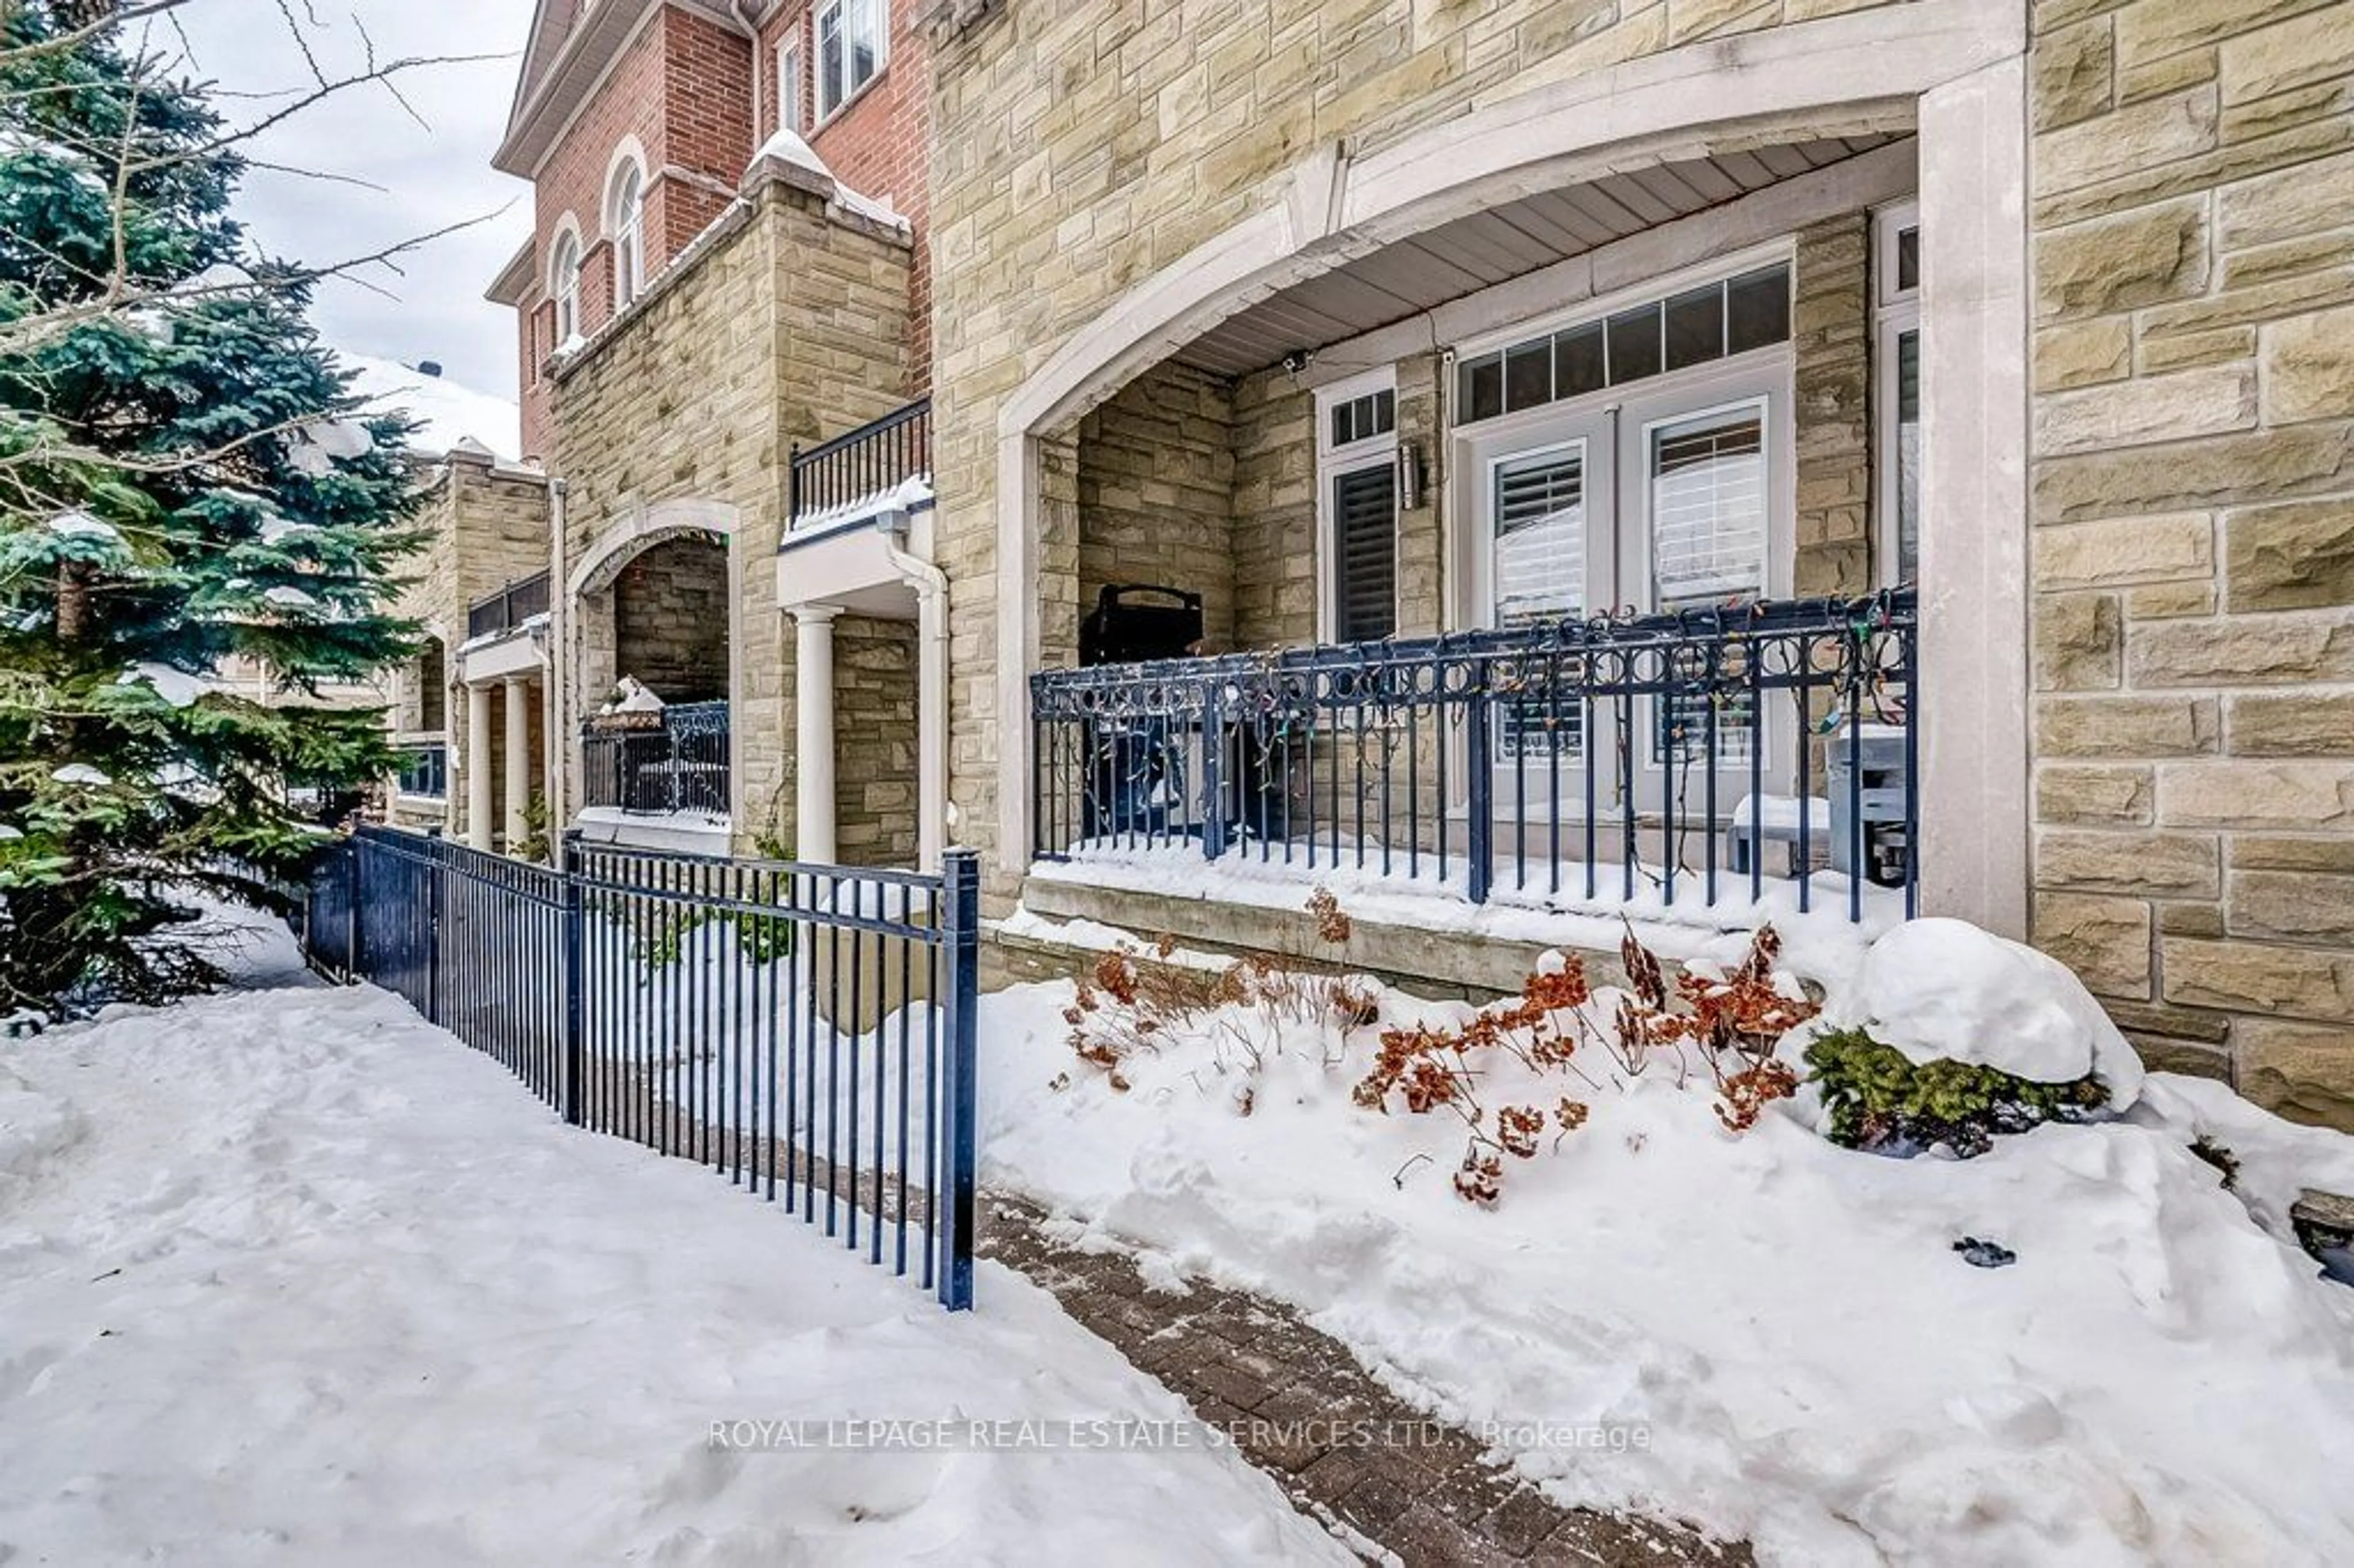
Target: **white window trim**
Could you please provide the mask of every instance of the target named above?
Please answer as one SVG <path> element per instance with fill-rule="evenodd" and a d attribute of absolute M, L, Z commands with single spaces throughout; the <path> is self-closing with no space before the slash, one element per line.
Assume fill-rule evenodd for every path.
<path fill-rule="evenodd" d="M 1581 439 L 1603 443 L 1587 450 L 1589 519 L 1599 506 L 1613 517 L 1607 539 L 1588 542 L 1586 597 L 1596 612 L 1620 604 L 1629 582 L 1650 582 L 1648 501 L 1638 501 L 1641 524 L 1630 539 L 1620 514 L 1628 486 L 1645 483 L 1642 460 L 1650 429 L 1755 403 L 1762 404 L 1770 476 L 1766 597 L 1779 599 L 1790 594 L 1796 559 L 1795 349 L 1786 343 L 1479 422 L 1452 436 L 1454 486 L 1443 547 L 1459 596 L 1451 623 L 1468 629 L 1495 625 L 1487 494 L 1498 463 L 1538 451 L 1564 449 Z M 1598 424 L 1609 436 L 1556 434 L 1562 428 Z"/>
<path fill-rule="evenodd" d="M 1385 464 L 1394 467 L 1399 441 L 1394 418 L 1390 430 L 1335 447 L 1331 440 L 1331 414 L 1336 407 L 1373 393 L 1396 390 L 1395 366 L 1381 367 L 1320 388 L 1315 392 L 1317 539 L 1316 569 L 1318 604 L 1317 641 L 1329 644 L 1337 640 L 1339 617 L 1336 579 L 1339 557 L 1337 522 L 1332 503 L 1333 482 L 1341 475 Z M 1394 571 L 1396 558 L 1396 509 L 1394 502 L 1392 524 Z M 1393 618 L 1396 617 L 1395 587 L 1393 583 Z"/>
<path fill-rule="evenodd" d="M 802 72 L 802 38 L 808 18 L 798 16 L 779 38 L 775 50 L 777 119 L 777 128 L 801 134 L 807 123 L 807 106 L 801 101 Z"/>
<path fill-rule="evenodd" d="M 642 149 L 633 136 L 623 141 L 609 164 L 602 198 L 604 233 L 611 247 L 612 311 L 617 315 L 629 308 L 643 293 L 648 279 L 645 239 L 645 205 L 648 194 L 647 163 Z M 620 196 L 626 178 L 633 175 L 637 185 L 636 210 L 625 231 L 621 219 Z M 630 262 L 625 288 L 624 255 Z"/>
<path fill-rule="evenodd" d="M 1900 582 L 1898 426 L 1899 387 L 1898 340 L 1905 332 L 1920 332 L 1922 313 L 1919 289 L 1899 289 L 1895 274 L 1896 237 L 1902 229 L 1920 226 L 1918 202 L 1908 201 L 1882 208 L 1873 215 L 1872 267 L 1873 297 L 1872 447 L 1874 577 L 1883 588 Z M 1920 362 L 1925 375 L 1925 356 Z"/>
<path fill-rule="evenodd" d="M 579 285 L 582 259 L 585 252 L 578 221 L 568 211 L 558 223 L 552 246 L 547 285 L 550 299 L 555 306 L 553 341 L 548 346 L 551 352 L 579 332 Z M 570 252 L 569 279 L 563 264 L 567 245 Z"/>
<path fill-rule="evenodd" d="M 892 26 L 889 0 L 870 0 L 875 11 L 877 26 L 875 67 L 865 80 L 849 88 L 841 101 L 829 109 L 824 107 L 826 87 L 822 41 L 823 19 L 828 13 L 845 13 L 854 0 L 824 0 L 811 9 L 809 18 L 815 101 L 810 106 L 813 112 L 811 130 L 821 129 L 843 114 L 884 78 L 889 65 Z M 843 56 L 846 70 L 850 55 L 846 44 Z"/>
<path fill-rule="evenodd" d="M 1571 305 L 1464 339 L 1452 346 L 1458 361 L 1475 358 L 1532 338 L 1599 322 L 1632 308 L 1666 301 L 1670 297 L 1714 283 L 1722 283 L 1778 263 L 1796 265 L 1797 236 L 1785 235 L 1725 256 L 1713 256 L 1701 263 L 1652 276 L 1612 291 L 1582 299 Z"/>
<path fill-rule="evenodd" d="M 1490 629 L 1497 624 L 1489 503 L 1499 466 L 1522 457 L 1584 447 L 1588 527 L 1583 589 L 1587 614 L 1600 614 L 1635 598 L 1638 613 L 1649 613 L 1656 531 L 1650 513 L 1649 459 L 1651 434 L 1659 428 L 1753 407 L 1759 409 L 1768 468 L 1764 598 L 1781 600 L 1791 593 L 1797 549 L 1795 348 L 1787 343 L 1481 422 L 1454 437 L 1455 475 L 1445 547 L 1451 578 L 1459 585 L 1455 626 Z M 1645 747 L 1631 776 L 1623 777 L 1615 758 L 1603 758 L 1596 773 L 1606 790 L 1629 783 L 1643 790 L 1662 789 L 1667 772 Z M 1495 800 L 1496 821 L 1516 822 L 1513 791 L 1500 786 Z M 1768 788 L 1787 787 L 1789 768 L 1768 765 Z M 1459 796 L 1447 808 L 1457 821 L 1468 812 L 1468 800 Z M 1769 716 L 1768 756 L 1783 742 Z M 1607 529 L 1595 530 L 1597 514 L 1609 518 Z M 1469 761 L 1458 739 L 1456 759 Z"/>

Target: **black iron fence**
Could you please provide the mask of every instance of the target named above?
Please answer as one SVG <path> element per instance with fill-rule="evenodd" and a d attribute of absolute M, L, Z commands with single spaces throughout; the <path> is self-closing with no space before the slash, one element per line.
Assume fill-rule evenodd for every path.
<path fill-rule="evenodd" d="M 795 525 L 817 515 L 882 499 L 912 477 L 928 476 L 931 471 L 931 401 L 928 395 L 854 429 L 805 450 L 796 446 L 791 454 L 789 485 L 789 516 Z"/>
<path fill-rule="evenodd" d="M 533 618 L 548 612 L 550 606 L 550 576 L 546 571 L 508 584 L 504 589 L 469 607 L 468 633 L 470 639 L 501 634 L 519 628 Z"/>
<path fill-rule="evenodd" d="M 591 721 L 583 730 L 584 805 L 617 809 L 635 815 L 692 811 L 724 817 L 730 811 L 730 709 L 726 701 L 673 705 L 656 713 L 626 717 L 642 721 L 639 727 L 610 728 L 610 719 Z"/>
<path fill-rule="evenodd" d="M 1870 885 L 1900 890 L 1909 917 L 1917 889 L 1917 744 L 1908 695 L 1915 684 L 1915 595 L 1908 588 L 1864 599 L 1744 605 L 1246 655 L 1044 672 L 1032 677 L 1034 853 L 1047 860 L 1172 849 L 1439 885 L 1483 903 L 1500 891 L 1540 899 L 1718 901 L 1728 880 L 1764 898 L 1769 860 L 1783 860 L 1800 911 L 1812 907 L 1819 873 L 1832 873 L 1850 918 L 1861 919 Z"/>
<path fill-rule="evenodd" d="M 664 854 L 569 842 L 567 871 L 553 870 L 421 835 L 367 828 L 322 855 L 294 923 L 312 964 L 332 979 L 376 982 L 407 999 L 424 1017 L 498 1060 L 570 1123 L 702 1162 L 901 1277 L 913 1275 L 952 1310 L 970 1306 L 976 1163 L 978 868 L 970 852 L 950 853 L 940 875 Z"/>

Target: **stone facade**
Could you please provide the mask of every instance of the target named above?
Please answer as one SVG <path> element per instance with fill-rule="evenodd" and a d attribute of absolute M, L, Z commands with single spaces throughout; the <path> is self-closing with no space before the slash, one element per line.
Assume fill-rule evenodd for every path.
<path fill-rule="evenodd" d="M 1356 157 L 1482 102 L 1696 41 L 1874 7 L 1874 0 L 1775 0 L 1742 5 L 1613 0 L 1571 5 L 1525 0 L 1474 7 L 1422 0 L 1201 0 L 1109 14 L 1081 0 L 1008 0 L 934 46 L 932 215 L 935 254 L 936 458 L 943 503 L 940 557 L 952 580 L 953 790 L 964 839 L 993 851 L 999 821 L 996 733 L 1019 716 L 998 712 L 997 413 L 1007 395 L 1132 286 L 1280 197 L 1270 180 L 1343 140 Z M 1313 537 L 1313 451 L 1308 403 L 1263 376 L 1236 388 L 1235 495 L 1268 530 L 1236 541 L 1244 569 L 1236 635 L 1292 641 L 1315 615 L 1311 562 L 1282 539 Z M 1073 647 L 1080 564 L 1076 491 L 1082 440 L 1040 441 L 1041 639 L 1049 651 Z M 1399 564 L 1405 600 L 1437 604 L 1437 561 L 1409 517 Z M 1427 387 L 1423 416 L 1436 425 L 1436 375 L 1401 386 L 1402 420 Z M 1018 877 L 991 855 L 991 903 L 1006 907 Z"/>
<path fill-rule="evenodd" d="M 551 535 L 548 482 L 544 474 L 461 452 L 451 453 L 434 472 L 416 523 L 429 542 L 407 565 L 409 580 L 397 612 L 419 623 L 430 642 L 426 653 L 397 674 L 389 719 L 396 737 L 417 740 L 440 739 L 449 747 L 450 780 L 445 801 L 391 802 L 398 820 L 462 832 L 465 827 L 466 694 L 461 681 L 459 648 L 467 641 L 468 609 L 513 583 L 547 570 Z"/>
<path fill-rule="evenodd" d="M 908 219 L 914 230 L 911 283 L 910 368 L 918 387 L 929 383 L 930 317 L 927 135 L 929 111 L 929 37 L 920 19 L 921 6 L 900 0 L 884 7 L 890 32 L 885 58 L 875 77 L 831 116 L 819 115 L 814 0 L 786 0 L 761 22 L 757 57 L 762 137 L 779 127 L 788 93 L 778 83 L 782 45 L 791 44 L 800 49 L 799 122 L 787 127 L 806 137 L 838 179 Z"/>
<path fill-rule="evenodd" d="M 2026 188 L 1988 192 L 1988 211 L 2022 210 L 2031 329 L 2015 351 L 2031 373 L 2031 450 L 1988 452 L 1989 463 L 2023 462 L 2031 499 L 2029 755 L 2032 806 L 2032 853 L 2034 937 L 2079 969 L 2156 1060 L 2222 1075 L 2293 1115 L 2354 1121 L 2354 253 L 2342 209 L 2354 170 L 2354 5 L 2343 0 L 2018 0 L 2030 120 Z M 1031 432 L 1036 582 L 1006 580 L 998 549 L 1008 450 L 1000 415 L 1066 350 L 1176 261 L 1288 205 L 1296 224 L 1320 155 L 1362 161 L 1472 110 L 1672 49 L 1731 74 L 1742 55 L 1709 41 L 1875 9 L 1837 1 L 1448 5 L 1440 0 L 1196 0 L 1109 14 L 1076 0 L 1002 0 L 958 9 L 935 43 L 933 111 L 940 559 L 953 580 L 953 789 L 965 841 L 1000 847 L 999 740 L 1021 722 L 1001 677 L 1002 617 L 1034 597 L 1042 657 L 1063 662 L 1093 583 L 1186 570 L 1212 599 L 1212 631 L 1244 647 L 1304 641 L 1315 635 L 1313 413 L 1310 395 L 1276 371 L 1212 388 L 1148 366 L 1179 342 L 1138 343 L 1135 372 L 1066 428 Z M 1793 326 L 1797 432 L 1796 587 L 1824 593 L 1876 583 L 1870 231 L 1861 212 L 1801 230 Z M 1431 474 L 1429 516 L 1400 520 L 1401 630 L 1447 625 L 1443 471 Z M 1400 366 L 1400 422 L 1441 462 L 1442 361 Z M 1007 907 L 1021 868 L 991 854 L 991 905 Z M 1232 573 L 1209 566 L 1223 479 Z M 1151 527 L 1145 487 L 1180 525 Z M 1159 429 L 1156 452 L 1135 457 L 1133 437 Z"/>
<path fill-rule="evenodd" d="M 731 698 L 736 830 L 741 848 L 768 834 L 790 838 L 793 637 L 777 606 L 776 562 L 791 445 L 812 443 L 889 412 L 910 396 L 907 323 L 910 252 L 906 233 L 854 214 L 779 172 L 760 178 L 742 205 L 650 288 L 646 297 L 555 373 L 553 469 L 567 481 L 567 576 L 588 578 L 564 659 L 588 705 L 617 679 L 615 581 L 642 554 L 687 534 L 723 541 L 726 555 L 726 694 Z M 837 685 L 853 676 L 838 659 Z"/>
<path fill-rule="evenodd" d="M 726 545 L 715 539 L 683 537 L 655 545 L 624 565 L 610 589 L 615 668 L 619 675 L 636 679 L 668 703 L 697 703 L 726 699 L 728 691 L 730 599 Z"/>
<path fill-rule="evenodd" d="M 2083 972 L 2156 1061 L 2225 1077 L 2285 1113 L 2354 1126 L 2354 239 L 2344 226 L 2354 177 L 2354 4 L 2222 0 L 2038 0 L 2032 11 L 2033 547 L 2036 939 Z"/>
<path fill-rule="evenodd" d="M 1102 586 L 1123 584 L 1165 586 L 1203 593 L 1205 648 L 1218 652 L 1234 646 L 1236 636 L 1233 393 L 1225 384 L 1201 372 L 1169 364 L 1149 374 L 1086 418 L 1077 436 L 1078 609 L 1082 617 L 1093 609 Z"/>
<path fill-rule="evenodd" d="M 496 165 L 532 182 L 535 222 L 532 241 L 502 277 L 495 297 L 517 309 L 525 452 L 544 459 L 555 450 L 556 351 L 561 346 L 552 267 L 561 236 L 576 237 L 581 263 L 575 326 L 582 337 L 602 331 L 629 302 L 619 296 L 611 194 L 620 166 L 634 162 L 642 179 L 642 288 L 686 254 L 733 205 L 759 145 L 781 128 L 799 132 L 846 187 L 887 206 L 911 225 L 915 251 L 905 344 L 916 385 L 922 386 L 929 366 L 926 131 L 929 95 L 928 41 L 909 3 L 885 6 L 893 28 L 883 68 L 853 99 L 822 120 L 816 112 L 813 4 L 801 0 L 730 14 L 668 0 L 610 0 L 597 14 L 545 5 L 536 19 L 515 119 Z M 778 51 L 790 38 L 801 44 L 800 120 L 785 127 Z"/>

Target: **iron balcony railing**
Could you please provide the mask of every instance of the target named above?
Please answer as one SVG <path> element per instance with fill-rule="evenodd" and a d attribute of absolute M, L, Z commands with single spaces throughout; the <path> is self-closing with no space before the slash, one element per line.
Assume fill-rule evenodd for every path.
<path fill-rule="evenodd" d="M 616 808 L 631 814 L 662 814 L 686 811 L 726 817 L 730 810 L 730 714 L 726 701 L 673 705 L 659 711 L 658 721 L 643 728 L 612 728 L 595 719 L 583 728 L 586 807 Z"/>
<path fill-rule="evenodd" d="M 468 612 L 469 639 L 497 635 L 514 630 L 535 617 L 545 614 L 549 610 L 550 574 L 543 572 L 510 583 L 502 590 L 472 605 Z"/>
<path fill-rule="evenodd" d="M 885 498 L 909 479 L 928 476 L 931 471 L 931 399 L 928 395 L 867 424 L 805 450 L 796 445 L 792 450 L 789 485 L 789 513 L 794 525 Z"/>
<path fill-rule="evenodd" d="M 1032 678 L 1034 849 L 1040 859 L 1114 858 L 1182 846 L 1215 861 L 1232 853 L 1289 866 L 1440 885 L 1481 904 L 1500 893 L 1524 902 L 1716 904 L 1730 882 L 1763 899 L 1769 858 L 1786 857 L 1798 910 L 1812 908 L 1819 873 L 1829 871 L 1851 918 L 1862 918 L 1868 884 L 1899 890 L 1909 916 L 1917 885 L 1917 742 L 1908 697 L 1915 681 L 1915 596 L 1907 588 L 1862 599 L 1748 604 L 1283 652 L 1044 672 Z"/>

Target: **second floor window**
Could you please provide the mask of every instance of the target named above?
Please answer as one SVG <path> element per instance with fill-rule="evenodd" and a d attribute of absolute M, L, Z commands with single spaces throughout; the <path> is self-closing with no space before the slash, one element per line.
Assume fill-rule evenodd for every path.
<path fill-rule="evenodd" d="M 834 113 L 873 79 L 886 60 L 887 29 L 885 0 L 828 0 L 817 12 L 818 109 L 821 120 Z"/>
<path fill-rule="evenodd" d="M 779 128 L 798 133 L 805 127 L 802 108 L 802 54 L 798 41 L 789 41 L 779 47 L 778 58 Z"/>
<path fill-rule="evenodd" d="M 635 163 L 628 163 L 616 174 L 610 202 L 610 231 L 612 238 L 614 278 L 614 310 L 625 309 L 641 292 L 644 281 L 642 178 Z"/>
<path fill-rule="evenodd" d="M 558 237 L 551 271 L 551 292 L 555 304 L 554 346 L 561 347 L 578 334 L 578 291 L 580 272 L 580 252 L 578 239 L 568 232 Z"/>

